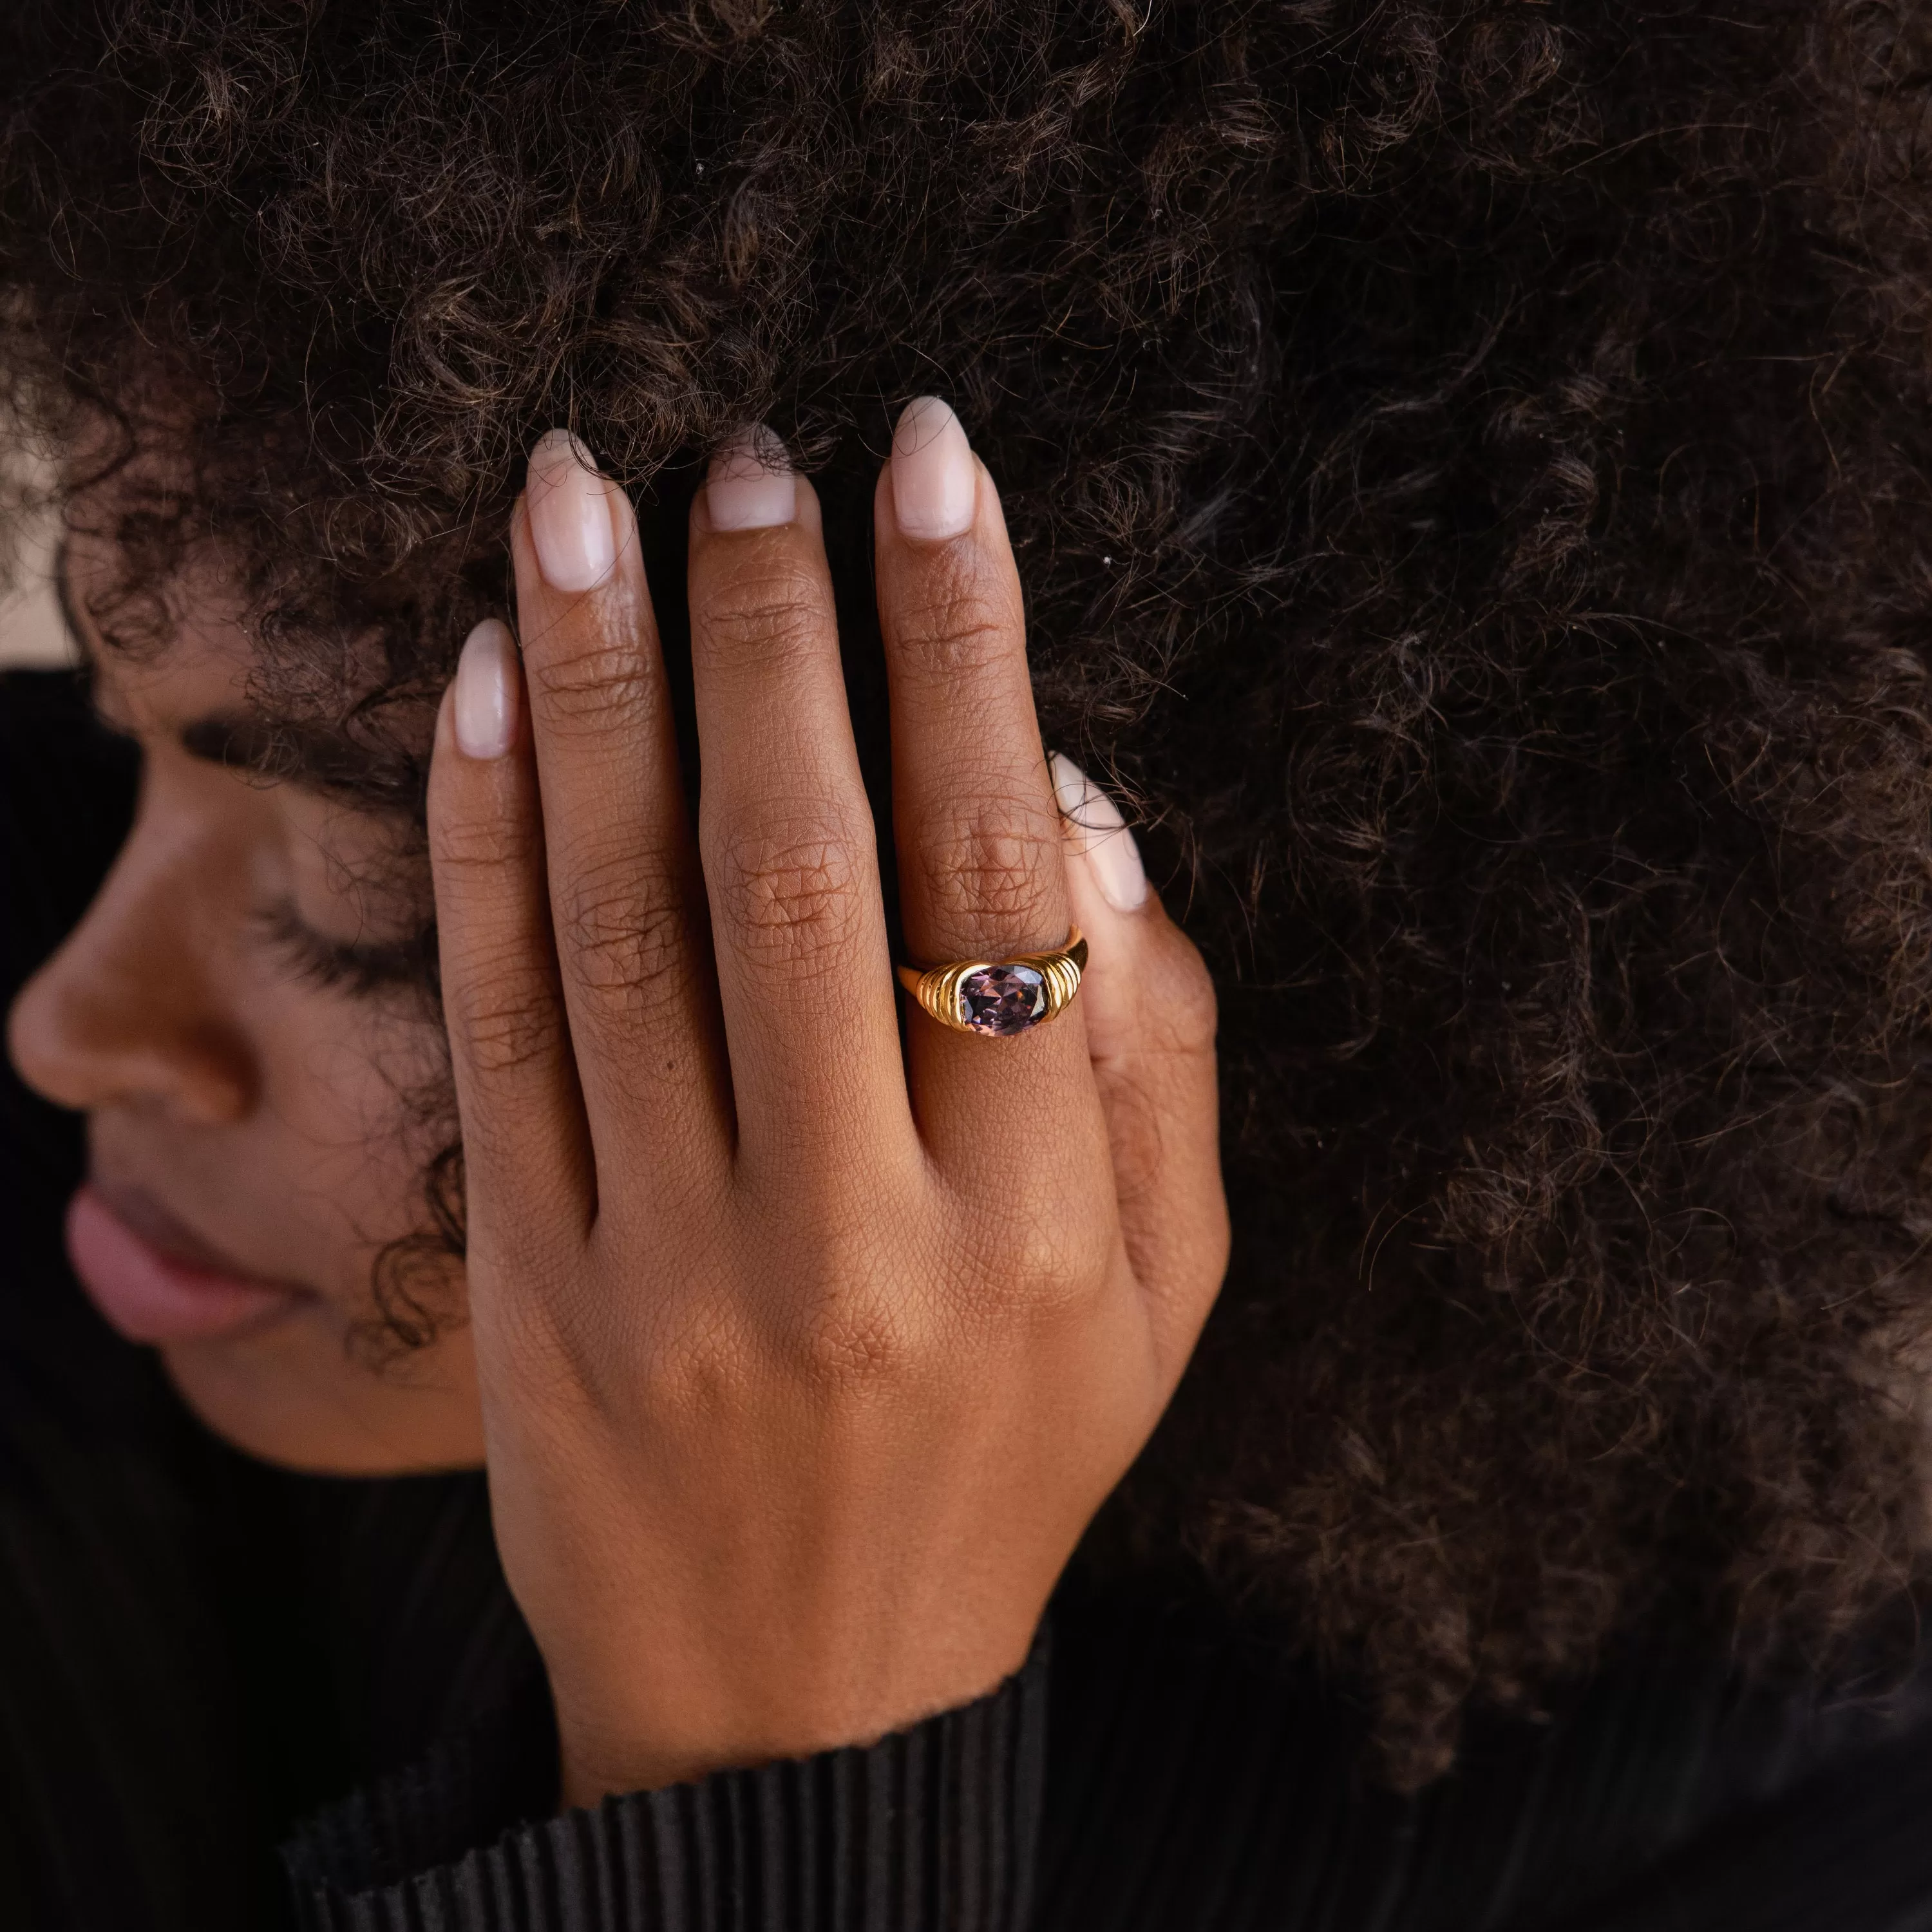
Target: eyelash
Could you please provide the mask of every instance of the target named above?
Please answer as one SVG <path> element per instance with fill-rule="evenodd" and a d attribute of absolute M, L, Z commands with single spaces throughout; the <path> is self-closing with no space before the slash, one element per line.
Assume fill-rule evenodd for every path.
<path fill-rule="evenodd" d="M 400 986 L 421 983 L 425 947 L 424 938 L 382 944 L 348 942 L 328 938 L 302 921 L 291 903 L 284 900 L 265 909 L 256 916 L 266 937 L 305 982 L 322 988 L 344 990 L 354 997 L 367 997 Z"/>

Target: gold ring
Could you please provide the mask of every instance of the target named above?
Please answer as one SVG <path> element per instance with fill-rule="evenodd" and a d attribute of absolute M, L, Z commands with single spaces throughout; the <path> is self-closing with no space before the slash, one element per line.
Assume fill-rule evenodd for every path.
<path fill-rule="evenodd" d="M 1064 945 L 1057 951 L 1024 955 L 1001 961 L 962 960 L 924 970 L 905 965 L 896 968 L 898 977 L 931 1017 L 955 1030 L 998 1037 L 1014 1036 L 1052 1018 L 1064 1010 L 1078 991 L 1088 957 L 1088 945 L 1076 926 L 1071 928 Z"/>

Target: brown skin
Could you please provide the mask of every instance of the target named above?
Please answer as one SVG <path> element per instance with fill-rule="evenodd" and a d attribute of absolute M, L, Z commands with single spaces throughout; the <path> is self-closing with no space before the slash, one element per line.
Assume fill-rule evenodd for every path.
<path fill-rule="evenodd" d="M 134 828 L 81 924 L 17 998 L 9 1020 L 10 1054 L 27 1082 L 57 1103 L 86 1112 L 93 1181 L 117 1204 L 151 1202 L 237 1274 L 307 1292 L 293 1313 L 242 1335 L 167 1344 L 163 1360 L 188 1402 L 217 1433 L 266 1460 L 310 1470 L 367 1474 L 476 1465 L 482 1457 L 469 1330 L 455 1324 L 434 1345 L 374 1372 L 352 1331 L 370 1316 L 370 1264 L 378 1250 L 418 1222 L 423 1144 L 397 1096 L 439 1064 L 435 1040 L 407 1004 L 320 986 L 296 969 L 266 916 L 282 905 L 324 939 L 364 940 L 377 913 L 349 879 L 388 836 L 380 823 L 292 784 L 271 784 L 194 754 L 182 742 L 188 727 L 242 709 L 248 646 L 216 578 L 198 572 L 182 587 L 181 621 L 165 652 L 139 659 L 106 644 L 88 612 L 110 561 L 82 504 L 66 551 L 67 604 L 96 673 L 102 715 L 142 746 L 144 776 Z"/>
<path fill-rule="evenodd" d="M 465 756 L 446 700 L 438 727 L 430 812 L 447 1016 L 468 1162 L 470 1320 L 400 1385 L 344 1354 L 375 1240 L 401 1230 L 419 1156 L 379 1103 L 386 1056 L 424 1052 L 354 1002 L 301 986 L 244 937 L 260 891 L 314 891 L 304 916 L 352 930 L 351 908 L 328 900 L 327 809 L 196 764 L 176 742 L 191 711 L 234 703 L 245 658 L 233 628 L 196 622 L 152 670 L 114 670 L 110 701 L 150 750 L 141 824 L 88 919 L 16 1007 L 14 1054 L 42 1090 L 90 1110 L 98 1159 L 139 1181 L 250 1271 L 313 1288 L 316 1305 L 272 1332 L 168 1352 L 176 1381 L 210 1424 L 260 1454 L 318 1468 L 428 1467 L 473 1454 L 478 1416 L 503 1563 L 549 1666 L 572 1802 L 871 1737 L 984 1691 L 1019 1664 L 1067 1556 L 1169 1399 L 1222 1275 L 1228 1236 L 1216 1154 L 1212 992 L 1199 958 L 1154 902 L 1118 912 L 1060 832 L 1027 682 L 1020 593 L 994 487 L 982 469 L 973 527 L 950 542 L 902 536 L 883 479 L 877 524 L 880 604 L 892 678 L 896 820 L 908 942 L 916 958 L 997 957 L 1055 944 L 1077 920 L 1094 954 L 1082 994 L 1060 1020 L 1010 1042 L 961 1037 L 911 1011 L 902 1048 L 868 814 L 846 716 L 815 499 L 801 481 L 792 521 L 764 530 L 715 530 L 700 491 L 692 517 L 689 590 L 704 784 L 698 826 L 686 823 L 653 622 L 628 502 L 612 492 L 617 566 L 587 592 L 546 584 L 523 514 L 514 541 L 524 669 L 506 754 Z"/>

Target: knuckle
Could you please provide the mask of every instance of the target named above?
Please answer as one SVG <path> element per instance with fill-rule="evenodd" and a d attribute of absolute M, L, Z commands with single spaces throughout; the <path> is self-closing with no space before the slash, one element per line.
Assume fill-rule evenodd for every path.
<path fill-rule="evenodd" d="M 817 816 L 771 821 L 728 835 L 720 842 L 716 869 L 721 904 L 748 957 L 794 973 L 826 964 L 854 937 L 868 871 L 850 828 Z"/>
<path fill-rule="evenodd" d="M 1019 615 L 1009 602 L 991 594 L 986 584 L 971 576 L 948 574 L 896 613 L 895 626 L 899 650 L 927 669 L 946 674 L 965 674 L 984 669 L 1011 656 L 1022 634 Z"/>
<path fill-rule="evenodd" d="M 796 1367 L 808 1384 L 850 1393 L 876 1387 L 892 1378 L 904 1364 L 910 1351 L 892 1312 L 878 1298 L 840 1292 L 825 1295 L 802 1315 L 791 1342 Z"/>
<path fill-rule="evenodd" d="M 1160 971 L 1152 976 L 1142 1002 L 1142 1024 L 1148 1030 L 1148 1043 L 1166 1052 L 1192 1054 L 1213 1050 L 1218 1029 L 1218 1000 L 1212 976 L 1202 957 L 1192 944 L 1183 940 Z"/>
<path fill-rule="evenodd" d="M 492 881 L 500 880 L 506 869 L 520 868 L 532 857 L 538 845 L 537 826 L 522 816 L 460 818 L 439 815 L 432 828 L 430 852 L 433 866 L 447 878 L 461 878 L 474 874 Z"/>
<path fill-rule="evenodd" d="M 1106 1232 L 1067 1200 L 1037 1204 L 1012 1204 L 975 1256 L 974 1304 L 985 1315 L 1002 1322 L 1019 1318 L 1048 1322 L 1084 1312 L 1105 1286 L 1105 1269 L 1096 1258 L 1106 1252 Z"/>
<path fill-rule="evenodd" d="M 973 928 L 988 924 L 1051 944 L 1059 937 L 1046 930 L 1058 899 L 1055 887 L 1060 852 L 1058 830 L 1038 811 L 1016 803 L 992 806 L 943 826 L 922 842 L 922 862 L 934 910 L 950 926 Z"/>
<path fill-rule="evenodd" d="M 785 1273 L 786 1292 L 744 1306 L 733 1342 L 761 1365 L 760 1374 L 811 1407 L 859 1400 L 916 1380 L 934 1353 L 918 1268 L 908 1269 L 906 1251 L 877 1226 L 876 1204 L 823 1204 L 808 1247 L 797 1252 Z M 760 1251 L 755 1261 L 760 1272 L 769 1271 L 769 1258 Z"/>
<path fill-rule="evenodd" d="M 1064 1204 L 1058 1204 L 1054 1211 L 1022 1216 L 1010 1234 L 1006 1261 L 1008 1272 L 1034 1306 L 1054 1307 L 1081 1300 L 1098 1284 L 1098 1274 L 1090 1258 L 1094 1245 L 1078 1216 L 1067 1213 Z"/>
<path fill-rule="evenodd" d="M 475 993 L 449 998 L 449 1023 L 478 1072 L 486 1078 L 499 1077 L 548 1058 L 559 1048 L 560 1018 L 547 975 L 518 959 L 493 962 L 476 975 L 482 985 Z"/>
<path fill-rule="evenodd" d="M 585 648 L 547 652 L 534 647 L 526 656 L 526 674 L 546 723 L 554 726 L 583 724 L 602 730 L 636 724 L 656 709 L 658 682 L 656 655 L 641 640 L 604 638 Z"/>
<path fill-rule="evenodd" d="M 902 1274 L 886 1269 L 877 1240 L 856 1227 L 824 1240 L 802 1289 L 790 1298 L 777 1341 L 782 1358 L 802 1387 L 843 1396 L 860 1394 L 914 1378 L 928 1353 L 919 1292 L 908 1289 Z M 892 1292 L 885 1287 L 889 1278 L 898 1284 Z"/>
<path fill-rule="evenodd" d="M 633 856 L 592 864 L 571 874 L 561 907 L 561 950 L 576 981 L 592 992 L 632 1001 L 648 994 L 680 974 L 686 955 L 683 908 L 676 881 L 666 872 Z"/>
<path fill-rule="evenodd" d="M 734 577 L 711 590 L 694 615 L 694 628 L 708 637 L 713 646 L 734 658 L 781 662 L 808 654 L 826 633 L 827 615 L 821 588 L 804 568 L 777 568 Z"/>
<path fill-rule="evenodd" d="M 647 1362 L 647 1398 L 653 1412 L 662 1416 L 710 1420 L 733 1408 L 754 1372 L 754 1358 L 741 1324 L 721 1304 L 703 1307 L 684 1306 L 674 1322 L 656 1324 L 644 1340 L 644 1354 Z"/>
<path fill-rule="evenodd" d="M 1124 1211 L 1158 1196 L 1173 1164 L 1170 1131 L 1174 1097 L 1171 1083 L 1130 1074 L 1114 1081 L 1109 1097 L 1115 1196 Z"/>

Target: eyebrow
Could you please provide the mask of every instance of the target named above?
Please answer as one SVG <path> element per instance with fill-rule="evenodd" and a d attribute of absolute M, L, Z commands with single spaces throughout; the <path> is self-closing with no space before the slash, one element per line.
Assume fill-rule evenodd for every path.
<path fill-rule="evenodd" d="M 182 748 L 195 758 L 268 782 L 285 782 L 337 796 L 350 794 L 364 802 L 389 802 L 409 785 L 403 761 L 344 732 L 296 720 L 277 719 L 241 706 L 210 712 L 182 726 L 176 735 Z M 67 566 L 68 545 L 63 538 L 57 550 L 52 575 L 60 615 L 91 680 L 98 655 L 88 642 L 89 628 L 74 600 Z M 112 729 L 113 718 L 102 714 L 98 694 L 94 708 Z"/>

